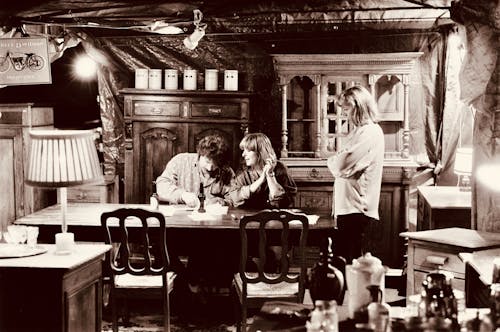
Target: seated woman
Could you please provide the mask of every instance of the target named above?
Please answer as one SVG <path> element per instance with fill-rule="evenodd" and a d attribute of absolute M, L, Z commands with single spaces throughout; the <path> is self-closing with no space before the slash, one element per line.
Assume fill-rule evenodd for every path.
<path fill-rule="evenodd" d="M 245 136 L 239 144 L 245 163 L 244 167 L 240 170 L 232 182 L 229 194 L 229 200 L 232 205 L 236 207 L 260 209 L 273 208 L 286 208 L 292 205 L 294 196 L 297 191 L 296 185 L 292 178 L 289 176 L 287 167 L 281 162 L 277 160 L 276 154 L 269 139 L 265 134 L 259 133 L 250 133 Z"/>
<path fill-rule="evenodd" d="M 287 167 L 282 162 L 278 161 L 270 140 L 267 136 L 261 133 L 250 133 L 245 136 L 240 143 L 240 148 L 243 152 L 242 155 L 245 161 L 245 165 L 238 173 L 232 182 L 229 194 L 229 200 L 233 206 L 238 207 L 252 209 L 286 208 L 292 205 L 297 191 L 296 185 L 292 178 L 289 176 Z M 265 269 L 269 272 L 276 272 L 281 255 L 280 248 L 271 246 L 269 249 L 268 257 L 275 257 L 275 259 L 269 259 Z"/>

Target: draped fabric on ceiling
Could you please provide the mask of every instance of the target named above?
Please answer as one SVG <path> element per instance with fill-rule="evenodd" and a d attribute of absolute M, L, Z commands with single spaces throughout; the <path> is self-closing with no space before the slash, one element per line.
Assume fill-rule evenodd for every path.
<path fill-rule="evenodd" d="M 209 36 L 203 39 L 194 51 L 187 50 L 183 45 L 181 36 L 139 36 L 129 37 L 86 38 L 83 42 L 87 52 L 92 54 L 99 53 L 105 57 L 99 73 L 99 86 L 101 117 L 104 133 L 106 173 L 115 173 L 124 161 L 124 139 L 123 100 L 119 93 L 120 89 L 134 86 L 134 68 L 178 68 L 180 75 L 185 68 L 198 69 L 198 87 L 202 89 L 204 81 L 203 74 L 206 68 L 229 69 L 238 69 L 240 74 L 239 90 L 253 92 L 251 107 L 252 120 L 254 124 L 251 130 L 264 132 L 270 136 L 275 145 L 275 149 L 279 150 L 281 117 L 280 110 L 280 95 L 271 57 L 259 41 L 221 41 Z M 411 154 L 421 164 L 442 164 L 444 170 L 450 169 L 453 158 L 452 148 L 456 145 L 457 136 L 448 128 L 453 128 L 459 113 L 454 111 L 456 94 L 443 93 L 443 89 L 451 89 L 440 85 L 443 63 L 447 58 L 446 54 L 448 38 L 447 34 L 430 32 L 412 34 L 379 36 L 367 38 L 351 38 L 333 36 L 326 42 L 316 43 L 316 47 L 307 44 L 308 49 L 301 52 L 310 53 L 345 53 L 356 48 L 356 52 L 363 53 L 419 51 L 425 52 L 418 62 L 412 75 L 410 99 L 410 126 Z M 288 44 L 284 41 L 281 47 L 288 48 L 290 53 L 298 53 L 296 48 L 305 46 L 300 42 Z M 448 61 L 448 73 L 458 71 L 459 63 Z M 456 81 L 447 83 L 450 87 L 457 86 L 457 75 L 448 74 L 447 79 Z M 446 118 L 450 125 L 443 125 L 443 109 L 448 109 Z"/>

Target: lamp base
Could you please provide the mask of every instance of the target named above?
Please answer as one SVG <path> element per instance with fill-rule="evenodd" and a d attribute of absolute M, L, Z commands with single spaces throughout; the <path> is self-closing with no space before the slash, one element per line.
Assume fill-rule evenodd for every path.
<path fill-rule="evenodd" d="M 61 255 L 65 255 L 69 254 L 73 251 L 74 245 L 74 235 L 73 233 L 65 232 L 61 232 L 63 233 L 58 233 L 55 235 L 55 239 L 56 249 L 55 254 Z"/>

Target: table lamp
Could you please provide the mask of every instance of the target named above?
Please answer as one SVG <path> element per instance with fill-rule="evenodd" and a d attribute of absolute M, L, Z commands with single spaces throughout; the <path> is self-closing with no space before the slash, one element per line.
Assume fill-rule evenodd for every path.
<path fill-rule="evenodd" d="M 456 151 L 454 167 L 454 173 L 458 175 L 458 180 L 457 184 L 459 187 L 460 191 L 470 191 L 471 189 L 470 177 L 472 172 L 472 148 L 459 147 Z"/>
<path fill-rule="evenodd" d="M 62 232 L 55 235 L 56 254 L 70 254 L 74 243 L 74 234 L 67 232 L 66 214 L 67 206 L 67 196 L 66 187 L 103 182 L 103 177 L 94 140 L 94 133 L 90 130 L 32 130 L 30 134 L 31 142 L 28 172 L 25 181 L 27 185 L 46 188 L 59 188 L 62 217 Z"/>

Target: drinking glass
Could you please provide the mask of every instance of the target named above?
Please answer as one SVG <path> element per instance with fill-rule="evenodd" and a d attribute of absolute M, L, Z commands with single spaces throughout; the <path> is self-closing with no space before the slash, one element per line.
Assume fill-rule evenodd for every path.
<path fill-rule="evenodd" d="M 37 244 L 37 239 L 39 232 L 39 228 L 35 226 L 28 226 L 26 230 L 27 239 L 27 243 L 28 247 L 33 248 L 35 248 Z"/>

